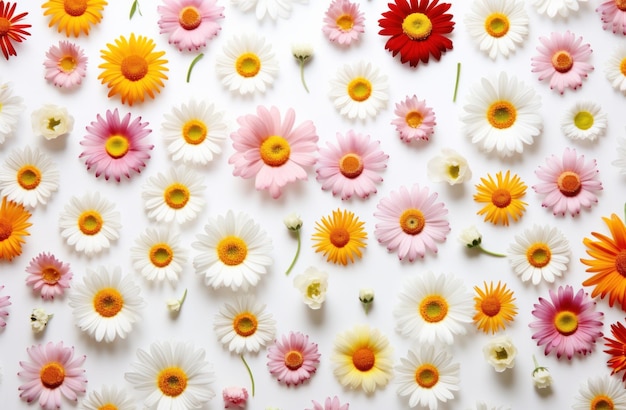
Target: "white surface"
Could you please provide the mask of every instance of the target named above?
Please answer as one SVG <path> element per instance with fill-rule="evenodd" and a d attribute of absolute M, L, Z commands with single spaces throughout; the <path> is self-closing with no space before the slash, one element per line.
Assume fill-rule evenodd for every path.
<path fill-rule="evenodd" d="M 12 295 L 7 327 L 0 332 L 2 379 L 0 399 L 2 409 L 38 408 L 18 399 L 18 361 L 27 359 L 26 346 L 61 340 L 87 356 L 85 364 L 89 393 L 107 383 L 134 389 L 122 378 L 139 348 L 147 349 L 154 340 L 190 340 L 205 349 L 218 377 L 212 388 L 218 395 L 204 409 L 222 409 L 221 390 L 230 385 L 250 386 L 241 360 L 221 346 L 212 330 L 214 313 L 235 294 L 207 289 L 192 269 L 193 249 L 177 287 L 150 284 L 132 269 L 129 250 L 138 236 L 151 223 L 142 209 L 141 188 L 146 179 L 171 165 L 159 132 L 164 113 L 193 97 L 214 102 L 226 112 L 234 132 L 238 116 L 254 112 L 257 105 L 277 105 L 283 114 L 289 106 L 296 110 L 296 123 L 312 119 L 320 137 L 320 147 L 350 129 L 373 136 L 390 157 L 379 192 L 369 199 L 344 201 L 321 190 L 310 168 L 308 181 L 289 185 L 278 200 L 255 190 L 253 181 L 234 177 L 228 159 L 233 153 L 230 141 L 223 145 L 224 152 L 211 165 L 199 170 L 205 179 L 207 205 L 194 223 L 182 225 L 183 244 L 188 248 L 210 216 L 223 214 L 229 209 L 248 212 L 273 239 L 275 265 L 254 291 L 277 321 L 277 337 L 292 330 L 307 333 L 323 355 L 317 372 L 309 382 L 296 388 L 280 385 L 266 370 L 266 352 L 247 356 L 257 382 L 257 395 L 249 400 L 248 409 L 263 409 L 270 405 L 290 410 L 311 407 L 311 398 L 320 401 L 336 394 L 353 409 L 407 409 L 407 400 L 397 397 L 394 382 L 372 395 L 343 389 L 332 374 L 331 356 L 335 334 L 362 322 L 381 329 L 392 343 L 397 363 L 412 343 L 395 332 L 392 311 L 405 278 L 427 270 L 453 273 L 463 278 L 469 290 L 485 281 L 504 281 L 515 292 L 519 314 L 508 330 L 519 350 L 516 367 L 499 375 L 483 360 L 482 347 L 489 337 L 469 326 L 467 336 L 457 338 L 452 351 L 461 368 L 461 388 L 455 399 L 440 409 L 466 409 L 480 400 L 521 409 L 561 409 L 571 406 L 579 385 L 589 377 L 608 373 L 602 338 L 591 355 L 572 359 L 547 357 L 531 338 L 532 306 L 550 287 L 522 284 L 505 260 L 465 251 L 456 238 L 463 228 L 475 223 L 483 234 L 485 247 L 503 253 L 515 236 L 536 223 L 555 225 L 571 240 L 572 258 L 567 274 L 553 286 L 572 284 L 577 291 L 587 275 L 579 258 L 586 256 L 582 241 L 591 231 L 608 232 L 600 217 L 622 212 L 624 179 L 610 163 L 616 156 L 617 136 L 624 136 L 624 96 L 612 90 L 602 70 L 614 47 L 626 39 L 602 30 L 600 16 L 593 10 L 600 2 L 581 3 L 581 11 L 566 20 L 551 20 L 526 5 L 531 22 L 527 43 L 508 59 L 492 61 L 471 42 L 462 20 L 470 2 L 453 0 L 454 48 L 439 61 L 411 69 L 383 49 L 387 38 L 379 36 L 378 18 L 388 8 L 383 0 L 361 1 L 361 8 L 366 14 L 366 31 L 359 43 L 346 49 L 329 43 L 320 30 L 328 1 L 295 4 L 290 20 L 257 22 L 253 13 L 242 13 L 226 1 L 222 32 L 203 51 L 205 56 L 195 67 L 190 84 L 185 83 L 186 71 L 195 54 L 181 53 L 158 33 L 156 2 L 141 0 L 142 15 L 127 19 L 131 2 L 114 1 L 105 9 L 103 22 L 93 28 L 89 36 L 71 40 L 85 48 L 89 59 L 87 76 L 79 90 L 67 93 L 51 86 L 43 78 L 43 58 L 49 46 L 65 38 L 49 27 L 37 2 L 18 1 L 18 10 L 28 12 L 32 36 L 17 46 L 18 57 L 0 63 L 0 77 L 13 82 L 15 93 L 25 98 L 26 107 L 15 136 L 0 147 L 0 163 L 14 147 L 37 146 L 49 154 L 61 169 L 61 186 L 46 207 L 36 208 L 23 254 L 11 263 L 0 262 L 0 284 L 7 285 L 1 295 Z M 24 282 L 29 261 L 45 250 L 70 263 L 77 284 L 87 267 L 120 266 L 140 284 L 147 303 L 144 316 L 127 338 L 110 344 L 96 343 L 74 326 L 67 298 L 44 303 Z M 541 94 L 544 132 L 523 155 L 505 161 L 483 153 L 465 137 L 459 118 L 468 89 L 484 75 L 492 76 L 503 70 L 515 74 Z M 402 185 L 428 185 L 448 207 L 451 231 L 438 253 L 412 263 L 401 262 L 374 239 L 374 211 L 379 200 Z M 78 158 L 86 125 L 108 109 L 117 108 L 149 121 L 155 148 L 144 172 L 120 183 L 95 178 Z M 155 100 L 129 107 L 107 97 L 107 88 L 98 82 L 100 51 L 110 41 L 133 32 L 153 38 L 169 60 L 169 80 Z M 554 217 L 530 187 L 537 181 L 534 171 L 550 153 L 560 156 L 566 146 L 597 160 L 604 188 L 597 205 L 575 217 Z M 96 189 L 116 202 L 123 226 L 121 237 L 107 252 L 89 259 L 73 252 L 61 240 L 56 219 L 70 197 Z M 214 71 L 215 57 L 231 36 L 246 31 L 264 35 L 271 41 L 281 69 L 273 87 L 265 94 L 244 98 L 224 90 Z M 579 90 L 557 94 L 530 72 L 530 57 L 535 55 L 539 37 L 570 29 L 592 45 L 594 70 Z M 390 77 L 389 104 L 374 120 L 353 123 L 339 116 L 328 97 L 328 82 L 341 65 L 361 60 L 371 61 Z M 362 259 L 346 267 L 329 264 L 311 248 L 314 223 L 338 208 L 350 209 L 366 222 L 369 243 Z M 527 210 L 521 221 L 505 228 L 484 223 L 472 198 L 480 178 L 508 168 L 517 173 L 529 187 L 526 194 Z M 608 133 L 594 144 L 573 143 L 561 134 L 558 122 L 564 110 L 583 98 L 599 102 L 608 114 Z M 438 122 L 431 142 L 404 144 L 392 125 L 394 104 L 414 93 L 434 108 Z M 427 181 L 424 164 L 444 147 L 453 147 L 468 158 L 474 176 L 469 183 L 454 187 Z M 29 114 L 46 102 L 68 107 L 75 119 L 75 129 L 69 136 L 50 143 L 31 135 Z M 330 281 L 326 304 L 319 312 L 307 309 L 292 284 L 293 276 L 312 265 L 329 272 Z M 313 40 L 316 56 L 307 64 L 305 74 L 311 93 L 306 95 L 300 83 L 298 66 L 290 53 L 291 41 L 302 36 Z M 302 254 L 291 277 L 283 276 L 297 245 L 282 223 L 283 216 L 295 211 L 304 218 Z M 551 372 L 555 381 L 550 391 L 535 391 L 531 379 L 533 353 Z M 41 306 L 55 315 L 42 337 L 33 336 L 28 322 L 31 309 Z M 610 335 L 610 324 L 622 319 L 625 313 L 601 300 L 596 307 L 605 313 L 604 335 Z M 180 315 L 174 320 L 165 307 L 165 299 L 181 295 L 186 287 L 190 292 Z M 356 297 L 361 286 L 376 289 L 376 302 L 367 317 Z M 452 98 L 457 61 L 463 64 L 456 105 Z M 73 408 L 64 400 L 62 408 Z"/>

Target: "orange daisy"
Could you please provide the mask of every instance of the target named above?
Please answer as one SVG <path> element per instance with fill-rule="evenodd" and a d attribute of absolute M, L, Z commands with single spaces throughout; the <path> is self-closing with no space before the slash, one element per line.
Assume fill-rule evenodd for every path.
<path fill-rule="evenodd" d="M 0 259 L 11 261 L 15 256 L 19 256 L 22 252 L 21 244 L 25 242 L 23 236 L 29 235 L 27 228 L 33 225 L 27 221 L 31 215 L 29 211 L 27 211 L 23 205 L 9 200 L 4 196 L 0 208 Z"/>
<path fill-rule="evenodd" d="M 364 223 L 358 219 L 353 212 L 338 209 L 332 212 L 332 216 L 322 218 L 321 222 L 316 222 L 315 234 L 311 238 L 316 242 L 314 245 L 316 252 L 323 252 L 324 256 L 327 256 L 327 261 L 337 264 L 348 265 L 348 258 L 352 264 L 355 260 L 354 256 L 361 257 L 362 255 L 361 248 L 366 247 L 367 233 L 363 230 Z"/>
<path fill-rule="evenodd" d="M 516 173 L 511 176 L 510 171 L 507 171 L 503 179 L 502 172 L 497 172 L 495 182 L 491 175 L 487 175 L 488 179 L 481 178 L 481 185 L 476 185 L 477 191 L 473 198 L 477 202 L 487 204 L 476 214 L 481 215 L 485 214 L 485 220 L 495 224 L 509 225 L 509 217 L 516 221 L 524 214 L 527 203 L 520 200 L 525 194 L 527 187 Z"/>
<path fill-rule="evenodd" d="M 51 16 L 49 27 L 56 25 L 59 33 L 64 32 L 68 38 L 71 34 L 75 37 L 79 37 L 81 32 L 88 36 L 91 26 L 100 23 L 102 16 L 102 12 L 107 3 L 105 0 L 50 0 L 41 5 L 44 10 L 44 16 Z"/>
<path fill-rule="evenodd" d="M 504 330 L 509 322 L 513 321 L 514 317 L 517 313 L 517 308 L 514 302 L 513 292 L 499 282 L 495 288 L 493 282 L 488 285 L 484 281 L 484 291 L 477 286 L 474 289 L 478 296 L 474 297 L 476 313 L 473 318 L 476 327 L 486 333 L 490 332 L 494 334 L 501 329 Z"/>

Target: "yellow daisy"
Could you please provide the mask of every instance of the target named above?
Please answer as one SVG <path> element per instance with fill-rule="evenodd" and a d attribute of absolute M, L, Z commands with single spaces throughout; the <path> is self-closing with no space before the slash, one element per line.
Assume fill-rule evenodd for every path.
<path fill-rule="evenodd" d="M 487 175 L 488 179 L 481 178 L 482 184 L 476 186 L 478 192 L 474 196 L 474 201 L 487 204 L 476 214 L 481 215 L 485 214 L 485 220 L 495 224 L 509 225 L 509 217 L 516 221 L 524 214 L 527 203 L 519 199 L 524 196 L 527 187 L 515 173 L 511 178 L 510 171 L 507 171 L 503 179 L 501 171 L 496 174 L 496 182 L 491 175 Z"/>
<path fill-rule="evenodd" d="M 52 16 L 48 26 L 58 25 L 57 29 L 60 34 L 63 30 L 68 38 L 72 33 L 74 37 L 78 37 L 81 32 L 88 36 L 91 26 L 99 23 L 102 18 L 101 12 L 108 3 L 103 0 L 50 0 L 43 4 L 41 8 L 45 9 L 44 16 Z"/>
<path fill-rule="evenodd" d="M 486 333 L 495 333 L 501 329 L 504 330 L 509 322 L 513 321 L 514 317 L 517 313 L 517 308 L 514 302 L 513 292 L 499 282 L 495 288 L 493 282 L 488 285 L 484 281 L 484 291 L 477 286 L 473 287 L 477 295 L 474 299 L 476 313 L 473 318 L 476 327 Z"/>
<path fill-rule="evenodd" d="M 129 40 L 122 36 L 115 40 L 115 44 L 107 44 L 107 50 L 101 50 L 101 57 L 106 62 L 98 66 L 104 71 L 97 77 L 110 89 L 108 96 L 120 95 L 123 104 L 127 101 L 131 107 L 135 101 L 143 101 L 147 93 L 153 99 L 164 85 L 163 80 L 169 79 L 163 72 L 169 70 L 165 65 L 169 61 L 160 58 L 165 55 L 165 51 L 153 51 L 156 43 L 151 39 L 131 33 Z"/>
<path fill-rule="evenodd" d="M 9 200 L 4 197 L 0 206 L 0 259 L 11 261 L 15 256 L 19 256 L 22 252 L 21 244 L 26 241 L 22 238 L 29 234 L 27 230 L 32 224 L 28 221 L 31 215 L 30 212 L 25 209 L 23 205 Z"/>
<path fill-rule="evenodd" d="M 327 261 L 339 264 L 348 265 L 348 257 L 353 264 L 355 255 L 360 258 L 362 256 L 361 249 L 366 246 L 367 233 L 363 229 L 364 224 L 350 211 L 338 209 L 332 212 L 332 217 L 323 217 L 321 222 L 316 222 L 315 232 L 312 237 L 315 242 L 314 247 L 317 252 L 323 252 L 324 256 L 327 256 Z"/>

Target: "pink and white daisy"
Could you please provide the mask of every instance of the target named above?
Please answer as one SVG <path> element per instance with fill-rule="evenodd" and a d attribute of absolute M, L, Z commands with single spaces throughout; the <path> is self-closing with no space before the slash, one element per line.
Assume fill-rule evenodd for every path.
<path fill-rule="evenodd" d="M 407 96 L 405 100 L 396 104 L 396 107 L 394 112 L 397 117 L 391 123 L 396 126 L 396 130 L 400 133 L 401 140 L 408 143 L 414 140 L 421 140 L 428 141 L 433 132 L 436 124 L 434 111 L 430 107 L 426 106 L 425 100 L 421 101 L 414 95 L 410 97 Z"/>
<path fill-rule="evenodd" d="M 8 295 L 0 297 L 0 328 L 4 328 L 6 326 L 6 322 L 4 319 L 9 316 L 8 310 L 4 309 L 12 304 L 9 299 L 10 299 L 10 295 Z M 1 286 L 0 287 L 0 291 L 4 290 L 4 285 L 3 285 Z"/>
<path fill-rule="evenodd" d="M 388 197 L 382 199 L 377 206 L 378 211 L 373 214 L 382 222 L 376 224 L 375 236 L 380 243 L 386 245 L 389 251 L 397 251 L 400 261 L 408 256 L 409 261 L 413 262 L 417 256 L 423 258 L 427 250 L 437 253 L 437 242 L 444 242 L 450 230 L 449 223 L 446 216 L 448 211 L 442 202 L 435 202 L 437 198 L 437 193 L 430 194 L 427 187 L 422 188 L 416 183 L 410 190 L 403 185 L 398 191 L 392 191 Z"/>
<path fill-rule="evenodd" d="M 86 359 L 85 355 L 74 357 L 74 347 L 65 347 L 62 342 L 55 343 L 49 342 L 45 345 L 34 345 L 26 349 L 29 356 L 30 361 L 19 361 L 19 365 L 24 369 L 17 374 L 26 381 L 19 388 L 21 398 L 29 403 L 37 399 L 40 406 L 45 410 L 56 410 L 61 408 L 61 400 L 62 396 L 71 401 L 77 402 L 79 394 L 83 394 L 86 390 L 87 380 L 84 374 L 85 370 L 81 367 Z"/>
<path fill-rule="evenodd" d="M 67 88 L 75 87 L 81 83 L 86 74 L 87 63 L 88 59 L 82 48 L 75 44 L 68 41 L 60 41 L 58 46 L 52 45 L 46 53 L 46 60 L 44 61 L 45 73 L 45 79 L 58 87 Z"/>
<path fill-rule="evenodd" d="M 86 129 L 88 133 L 79 144 L 87 148 L 80 154 L 79 158 L 84 158 L 88 170 L 94 167 L 96 178 L 103 174 L 107 181 L 111 176 L 119 182 L 122 175 L 131 178 L 131 171 L 138 173 L 146 166 L 146 162 L 150 157 L 149 152 L 154 146 L 143 141 L 153 130 L 146 128 L 149 122 L 141 122 L 142 116 L 137 117 L 131 121 L 131 112 L 120 118 L 117 108 L 114 111 L 107 110 L 106 119 L 98 114 L 97 121 L 93 121 Z"/>
<path fill-rule="evenodd" d="M 160 33 L 169 35 L 169 43 L 174 45 L 181 51 L 186 50 L 197 50 L 202 47 L 206 46 L 207 41 L 216 36 L 221 29 L 218 20 L 224 18 L 223 12 L 225 7 L 217 6 L 216 0 L 164 0 L 164 4 L 157 7 L 160 18 L 158 22 Z"/>
<path fill-rule="evenodd" d="M 538 304 L 534 304 L 534 309 L 531 314 L 537 319 L 530 323 L 529 327 L 536 330 L 532 337 L 533 340 L 537 340 L 537 346 L 545 346 L 545 355 L 549 354 L 556 349 L 557 358 L 560 358 L 564 353 L 570 360 L 575 353 L 584 355 L 590 353 L 597 338 L 602 336 L 603 318 L 603 313 L 595 311 L 596 302 L 589 298 L 582 288 L 575 294 L 572 286 L 559 286 L 556 292 L 551 289 L 549 291 L 551 302 L 541 297 Z"/>
<path fill-rule="evenodd" d="M 350 404 L 346 403 L 342 405 L 338 397 L 334 396 L 333 398 L 329 397 L 325 398 L 324 404 L 319 403 L 312 399 L 313 407 L 304 410 L 348 410 Z"/>
<path fill-rule="evenodd" d="M 56 296 L 63 296 L 65 289 L 70 288 L 70 282 L 73 276 L 69 263 L 62 262 L 50 253 L 41 252 L 39 255 L 32 259 L 26 269 L 28 275 L 26 279 L 26 284 L 33 287 L 33 291 L 41 292 L 41 297 L 45 300 L 52 300 Z"/>
<path fill-rule="evenodd" d="M 289 332 L 289 335 L 283 335 L 280 340 L 275 340 L 274 344 L 268 347 L 268 352 L 267 357 L 269 360 L 267 364 L 270 373 L 280 382 L 290 385 L 297 385 L 309 379 L 315 373 L 320 361 L 320 355 L 317 344 L 309 341 L 309 337 L 299 332 Z"/>
<path fill-rule="evenodd" d="M 576 38 L 575 34 L 568 31 L 562 34 L 558 33 L 551 33 L 550 37 L 540 37 L 539 39 L 542 45 L 537 47 L 539 55 L 531 58 L 532 72 L 539 73 L 539 80 L 549 79 L 551 89 L 556 88 L 563 95 L 565 88 L 575 89 L 582 85 L 582 80 L 595 68 L 588 61 L 592 51 L 589 43 L 581 45 L 583 39 L 580 37 Z"/>
<path fill-rule="evenodd" d="M 257 190 L 268 189 L 274 200 L 281 195 L 283 187 L 288 183 L 307 179 L 307 173 L 304 167 L 313 165 L 316 160 L 317 145 L 318 137 L 313 123 L 309 120 L 302 123 L 294 129 L 295 112 L 292 108 L 288 109 L 283 122 L 277 107 L 268 108 L 258 105 L 256 115 L 250 114 L 237 118 L 240 128 L 230 135 L 236 152 L 230 157 L 229 164 L 234 164 L 233 175 L 248 179 L 255 177 L 255 186 Z"/>
<path fill-rule="evenodd" d="M 341 45 L 349 46 L 354 41 L 358 41 L 359 37 L 364 31 L 364 13 L 359 10 L 359 4 L 350 2 L 349 0 L 333 0 L 329 6 L 325 14 L 322 30 L 331 42 L 336 42 Z"/>
<path fill-rule="evenodd" d="M 600 14 L 603 24 L 603 29 L 606 30 L 610 29 L 613 33 L 626 35 L 626 0 L 606 0 L 595 10 Z"/>
<path fill-rule="evenodd" d="M 317 179 L 322 185 L 322 190 L 331 190 L 333 195 L 340 195 L 343 200 L 349 199 L 354 195 L 364 198 L 377 192 L 376 185 L 384 180 L 378 173 L 387 167 L 386 163 L 389 156 L 380 149 L 380 141 L 371 141 L 369 135 L 359 134 L 351 130 L 345 136 L 337 132 L 337 146 L 327 141 L 327 147 L 320 149 L 317 165 Z"/>
<path fill-rule="evenodd" d="M 574 216 L 580 213 L 581 207 L 589 208 L 599 201 L 595 193 L 603 189 L 602 184 L 598 179 L 598 172 L 596 159 L 585 163 L 584 155 L 577 156 L 575 149 L 566 148 L 561 159 L 553 155 L 547 158 L 545 166 L 541 166 L 534 172 L 542 182 L 532 187 L 536 193 L 545 195 L 542 203 L 543 207 L 552 208 L 554 215 L 563 215 L 567 212 Z"/>

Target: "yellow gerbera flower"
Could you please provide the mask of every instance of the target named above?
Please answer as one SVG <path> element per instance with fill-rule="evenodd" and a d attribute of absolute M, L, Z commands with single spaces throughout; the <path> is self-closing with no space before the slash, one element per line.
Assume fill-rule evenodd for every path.
<path fill-rule="evenodd" d="M 500 329 L 504 330 L 508 323 L 513 321 L 514 317 L 517 313 L 517 308 L 514 302 L 513 292 L 499 282 L 494 290 L 493 281 L 488 285 L 484 281 L 484 291 L 477 286 L 473 287 L 478 296 L 474 297 L 476 313 L 473 318 L 476 327 L 486 333 L 495 333 Z"/>
<path fill-rule="evenodd" d="M 19 256 L 22 253 L 21 244 L 25 242 L 23 236 L 30 235 L 26 229 L 32 225 L 28 220 L 32 214 L 25 209 L 23 205 L 12 201 L 7 201 L 6 197 L 4 197 L 0 206 L 0 259 L 11 261 L 15 256 Z"/>
<path fill-rule="evenodd" d="M 91 26 L 99 23 L 102 18 L 101 12 L 108 3 L 103 0 L 50 0 L 43 4 L 41 8 L 45 9 L 44 16 L 52 16 L 48 27 L 58 25 L 57 31 L 60 33 L 64 31 L 68 38 L 72 33 L 76 38 L 80 35 L 81 31 L 88 36 Z"/>
<path fill-rule="evenodd" d="M 519 199 L 524 196 L 527 187 L 515 173 L 511 178 L 510 171 L 507 171 L 503 179 L 501 171 L 496 174 L 496 182 L 491 175 L 487 175 L 488 179 L 481 178 L 482 184 L 476 186 L 478 192 L 474 196 L 475 202 L 488 203 L 476 214 L 481 215 L 485 214 L 485 220 L 495 224 L 509 225 L 509 215 L 515 222 L 524 214 L 527 203 Z"/>
<path fill-rule="evenodd" d="M 127 101 L 131 107 L 135 101 L 143 102 L 146 94 L 154 99 L 155 93 L 159 93 L 164 84 L 162 80 L 169 79 L 163 72 L 169 70 L 165 65 L 168 61 L 160 58 L 166 53 L 162 51 L 154 52 L 155 42 L 151 39 L 131 33 L 129 40 L 122 36 L 115 40 L 115 44 L 107 44 L 108 50 L 101 50 L 101 56 L 105 62 L 98 67 L 104 70 L 98 77 L 110 90 L 108 96 L 120 95 L 123 104 Z"/>
<path fill-rule="evenodd" d="M 332 217 L 323 217 L 320 223 L 316 222 L 316 231 L 311 238 L 315 241 L 314 247 L 317 252 L 323 252 L 324 256 L 327 256 L 327 261 L 347 265 L 348 257 L 353 264 L 355 255 L 360 258 L 362 256 L 361 249 L 366 246 L 367 233 L 363 229 L 364 224 L 350 211 L 338 209 L 332 212 Z"/>

